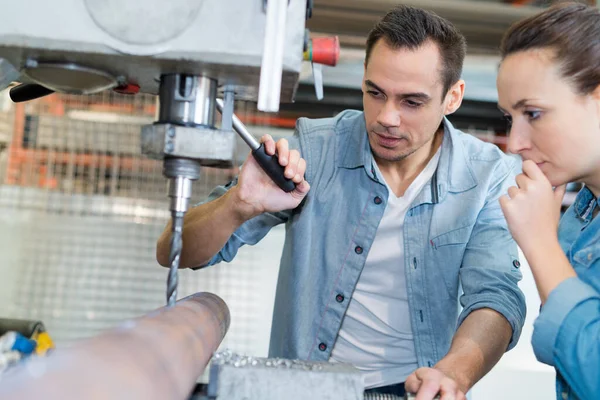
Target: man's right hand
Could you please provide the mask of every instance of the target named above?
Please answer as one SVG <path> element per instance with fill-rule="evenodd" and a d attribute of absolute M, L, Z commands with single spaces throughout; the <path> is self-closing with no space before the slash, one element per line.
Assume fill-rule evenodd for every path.
<path fill-rule="evenodd" d="M 284 173 L 285 177 L 292 180 L 297 186 L 292 192 L 287 193 L 280 189 L 262 169 L 251 154 L 244 163 L 240 172 L 237 185 L 229 191 L 235 196 L 236 210 L 242 219 L 247 220 L 265 212 L 275 212 L 292 209 L 297 207 L 309 191 L 310 187 L 304 176 L 306 169 L 306 162 L 297 150 L 289 150 L 287 139 L 281 139 L 276 143 L 270 135 L 264 135 L 261 140 L 265 147 L 266 153 L 270 155 L 277 153 L 280 165 L 285 168 Z"/>

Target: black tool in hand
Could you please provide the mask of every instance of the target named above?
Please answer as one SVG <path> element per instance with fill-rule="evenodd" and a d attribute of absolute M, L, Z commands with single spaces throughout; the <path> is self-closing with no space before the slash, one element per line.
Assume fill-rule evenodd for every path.
<path fill-rule="evenodd" d="M 290 179 L 287 179 L 284 175 L 285 167 L 280 166 L 277 154 L 273 155 L 266 154 L 264 144 L 259 143 L 248 131 L 243 123 L 233 114 L 232 121 L 233 128 L 249 146 L 252 150 L 252 154 L 258 163 L 271 179 L 285 192 L 290 192 L 294 190 L 296 186 L 294 182 Z M 216 103 L 217 109 L 219 112 L 223 113 L 223 102 L 221 99 L 217 99 Z"/>

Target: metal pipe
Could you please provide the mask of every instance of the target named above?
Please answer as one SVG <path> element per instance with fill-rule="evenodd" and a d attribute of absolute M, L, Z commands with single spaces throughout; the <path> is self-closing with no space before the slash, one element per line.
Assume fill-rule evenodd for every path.
<path fill-rule="evenodd" d="M 263 54 L 261 65 L 258 97 L 257 108 L 262 111 L 269 112 L 275 112 L 279 110 L 280 97 L 282 78 L 283 58 L 286 33 L 286 24 L 288 1 L 284 0 L 268 0 L 266 8 L 266 21 Z"/>
<path fill-rule="evenodd" d="M 232 124 L 233 128 L 248 145 L 253 151 L 257 150 L 261 145 L 247 129 L 240 119 L 234 114 L 232 114 Z M 223 113 L 224 107 L 225 107 L 223 101 L 220 99 L 216 99 L 216 107 L 219 112 Z"/>
<path fill-rule="evenodd" d="M 234 105 L 235 95 L 234 88 L 230 85 L 226 85 L 223 91 L 223 97 L 222 106 L 223 107 L 219 108 L 219 99 L 216 99 L 217 103 L 217 109 L 221 112 L 222 116 L 221 123 L 221 129 L 226 130 L 232 130 L 232 126 L 233 122 L 232 119 L 234 111 Z"/>
<path fill-rule="evenodd" d="M 82 399 L 123 399 L 142 400 L 186 399 L 228 330 L 230 319 L 229 311 L 225 303 L 218 296 L 208 293 L 199 293 L 179 301 L 174 307 L 161 308 L 138 319 L 125 322 L 113 330 L 64 349 L 57 349 L 47 357 L 33 358 L 7 372 L 0 377 L 0 398 L 4 400 L 41 399 L 47 400 Z"/>

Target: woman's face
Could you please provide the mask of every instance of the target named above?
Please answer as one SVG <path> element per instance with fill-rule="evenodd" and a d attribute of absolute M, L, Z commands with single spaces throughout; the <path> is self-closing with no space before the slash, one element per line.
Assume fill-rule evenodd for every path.
<path fill-rule="evenodd" d="M 532 160 L 537 164 L 553 186 L 571 182 L 583 182 L 596 189 L 600 189 L 600 88 L 588 95 L 577 94 L 573 85 L 560 75 L 559 66 L 553 59 L 554 52 L 548 48 L 514 53 L 503 60 L 500 67 L 497 82 L 500 109 L 512 123 L 508 144 L 508 151 L 522 156 L 523 160 Z"/>

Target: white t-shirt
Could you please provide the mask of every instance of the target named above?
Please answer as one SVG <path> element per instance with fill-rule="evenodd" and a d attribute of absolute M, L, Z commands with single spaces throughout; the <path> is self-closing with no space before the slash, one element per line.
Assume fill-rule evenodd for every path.
<path fill-rule="evenodd" d="M 351 299 L 339 333 L 331 355 L 331 362 L 343 362 L 351 364 L 363 371 L 366 388 L 378 387 L 403 382 L 417 367 L 417 360 L 409 312 L 405 274 L 403 225 L 406 213 L 416 197 L 435 172 L 439 159 L 440 149 L 407 189 L 402 197 L 396 197 L 388 185 L 389 194 L 386 208 L 356 287 Z M 386 181 L 376 166 L 376 171 L 379 181 Z"/>

